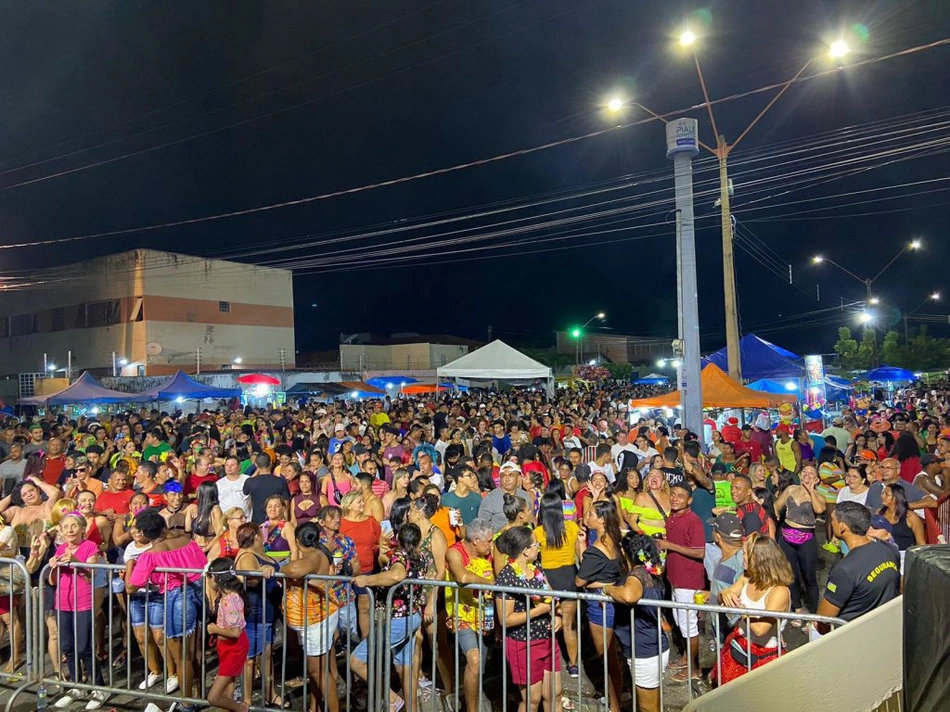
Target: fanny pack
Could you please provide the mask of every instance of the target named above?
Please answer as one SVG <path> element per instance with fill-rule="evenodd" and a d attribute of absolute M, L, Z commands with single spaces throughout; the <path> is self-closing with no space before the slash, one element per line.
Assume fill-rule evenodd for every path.
<path fill-rule="evenodd" d="M 751 650 L 748 643 L 746 643 L 744 638 L 740 641 L 740 637 L 733 637 L 730 643 L 729 648 L 730 655 L 736 663 L 747 669 L 753 668 L 760 662 L 778 655 L 778 649 L 768 649 L 767 653 L 758 654 Z"/>
<path fill-rule="evenodd" d="M 814 537 L 813 531 L 809 531 L 797 529 L 790 527 L 782 527 L 781 532 L 782 536 L 787 543 L 794 545 L 800 545 L 805 543 Z"/>

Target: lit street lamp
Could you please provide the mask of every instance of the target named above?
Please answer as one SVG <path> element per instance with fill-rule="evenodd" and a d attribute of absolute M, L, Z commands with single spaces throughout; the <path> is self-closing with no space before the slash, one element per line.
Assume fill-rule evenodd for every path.
<path fill-rule="evenodd" d="M 834 266 L 849 276 L 865 285 L 866 293 L 866 300 L 867 304 L 878 304 L 879 300 L 872 296 L 872 286 L 906 251 L 915 251 L 921 249 L 923 243 L 918 239 L 914 239 L 904 245 L 900 251 L 873 277 L 867 278 L 863 278 L 836 262 L 828 258 L 821 255 L 817 255 L 812 258 L 812 263 L 817 265 L 826 263 Z"/>
<path fill-rule="evenodd" d="M 904 314 L 903 318 L 904 324 L 905 346 L 909 346 L 909 334 L 908 319 L 922 307 L 929 302 L 938 301 L 940 300 L 940 292 L 934 291 L 923 300 L 912 310 Z"/>
<path fill-rule="evenodd" d="M 583 338 L 584 330 L 591 322 L 598 319 L 602 321 L 606 318 L 606 314 L 603 312 L 599 312 L 586 321 L 584 324 L 578 327 L 573 327 L 569 332 L 571 337 L 575 339 L 575 365 L 580 366 L 581 342 Z"/>

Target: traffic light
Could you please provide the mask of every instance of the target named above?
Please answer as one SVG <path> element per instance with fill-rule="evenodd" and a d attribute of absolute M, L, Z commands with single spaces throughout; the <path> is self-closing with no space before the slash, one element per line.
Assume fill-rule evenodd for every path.
<path fill-rule="evenodd" d="M 571 336 L 576 339 L 580 338 L 581 334 L 582 333 L 580 328 L 578 327 L 574 327 L 570 332 Z"/>

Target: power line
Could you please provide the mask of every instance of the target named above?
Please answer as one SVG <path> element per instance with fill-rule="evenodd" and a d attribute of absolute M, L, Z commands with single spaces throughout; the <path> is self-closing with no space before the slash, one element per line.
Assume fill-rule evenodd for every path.
<path fill-rule="evenodd" d="M 651 117 L 618 126 L 614 126 L 490 157 L 347 189 L 261 206 L 217 214 L 156 224 L 49 240 L 41 240 L 3 245 L 0 248 L 7 249 L 45 245 L 163 229 L 252 214 L 306 204 L 346 195 L 350 195 L 427 178 L 456 172 L 470 168 L 499 162 L 513 157 L 526 155 L 556 147 L 567 145 L 656 120 Z M 950 43 L 949 38 L 876 58 L 871 58 L 849 66 L 853 68 L 892 58 L 903 56 Z M 709 102 L 716 104 L 741 98 L 777 88 L 785 83 L 770 85 Z M 796 82 L 801 82 L 839 71 L 838 69 L 800 77 Z M 704 103 L 666 114 L 663 118 L 681 114 L 696 108 L 706 107 Z"/>

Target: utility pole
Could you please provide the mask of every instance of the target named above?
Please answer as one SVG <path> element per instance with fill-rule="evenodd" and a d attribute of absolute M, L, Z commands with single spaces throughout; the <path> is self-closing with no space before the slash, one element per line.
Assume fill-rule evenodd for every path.
<path fill-rule="evenodd" d="M 728 169 L 727 163 L 729 147 L 723 135 L 718 135 L 717 140 L 717 153 L 719 161 L 721 218 L 722 243 L 723 247 L 723 277 L 727 358 L 730 377 L 740 383 L 742 382 L 734 261 L 733 230 L 730 203 Z"/>
<path fill-rule="evenodd" d="M 201 366 L 201 348 L 200 346 L 196 348 L 196 375 L 200 375 L 201 371 L 200 372 Z"/>
<path fill-rule="evenodd" d="M 677 255 L 679 282 L 679 300 L 682 317 L 682 335 L 683 353 L 681 361 L 681 406 L 683 413 L 683 423 L 688 430 L 701 436 L 703 432 L 700 355 L 700 342 L 693 200 L 692 158 L 699 154 L 698 133 L 698 122 L 694 119 L 681 118 L 669 122 L 666 127 L 667 157 L 674 161 L 675 204 L 678 212 L 677 227 L 679 250 Z"/>

